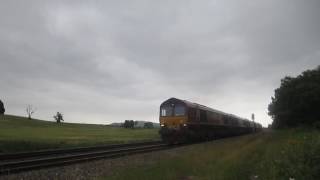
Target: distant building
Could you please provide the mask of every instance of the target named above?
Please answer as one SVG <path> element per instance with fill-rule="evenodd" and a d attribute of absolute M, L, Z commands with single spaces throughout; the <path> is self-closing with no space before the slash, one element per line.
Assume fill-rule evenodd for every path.
<path fill-rule="evenodd" d="M 123 125 L 123 123 L 112 123 L 108 126 L 115 127 L 122 127 Z"/>

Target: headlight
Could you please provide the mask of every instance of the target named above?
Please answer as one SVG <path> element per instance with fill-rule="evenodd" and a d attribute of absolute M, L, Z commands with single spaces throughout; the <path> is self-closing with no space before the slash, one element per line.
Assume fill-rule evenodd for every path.
<path fill-rule="evenodd" d="M 183 124 L 184 127 L 188 126 L 186 125 L 188 124 Z"/>
<path fill-rule="evenodd" d="M 160 124 L 161 128 L 162 127 L 166 126 L 164 124 Z"/>

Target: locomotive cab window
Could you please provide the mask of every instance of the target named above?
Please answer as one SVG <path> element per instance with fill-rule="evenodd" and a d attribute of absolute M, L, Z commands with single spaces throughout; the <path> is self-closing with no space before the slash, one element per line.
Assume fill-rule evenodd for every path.
<path fill-rule="evenodd" d="M 177 104 L 176 106 L 175 104 L 175 110 L 174 108 L 175 111 L 174 112 L 175 116 L 184 116 L 185 114 L 185 107 L 182 105 Z"/>
<path fill-rule="evenodd" d="M 173 108 L 170 106 L 165 106 L 161 108 L 161 116 L 172 116 L 173 112 Z"/>

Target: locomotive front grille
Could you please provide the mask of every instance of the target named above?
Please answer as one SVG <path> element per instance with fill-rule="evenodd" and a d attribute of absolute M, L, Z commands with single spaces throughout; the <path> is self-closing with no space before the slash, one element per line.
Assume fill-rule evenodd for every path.
<path fill-rule="evenodd" d="M 177 129 L 181 127 L 182 126 L 184 126 L 187 122 L 187 116 L 179 116 L 177 117 L 160 117 L 160 122 L 161 126 L 163 126 L 169 128 L 173 128 Z"/>

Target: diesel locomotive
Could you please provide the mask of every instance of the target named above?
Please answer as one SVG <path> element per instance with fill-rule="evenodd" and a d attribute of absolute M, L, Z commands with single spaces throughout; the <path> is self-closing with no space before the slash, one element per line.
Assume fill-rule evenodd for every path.
<path fill-rule="evenodd" d="M 258 123 L 230 114 L 195 103 L 188 101 L 175 98 L 170 98 L 162 103 L 160 106 L 160 115 L 159 119 L 161 128 L 159 132 L 163 141 L 170 143 L 186 142 L 191 141 L 207 140 L 212 139 L 230 136 L 234 136 L 251 133 L 258 132 L 262 130 L 262 125 Z"/>

